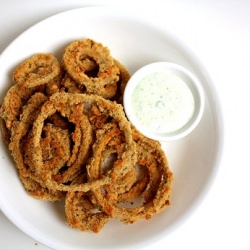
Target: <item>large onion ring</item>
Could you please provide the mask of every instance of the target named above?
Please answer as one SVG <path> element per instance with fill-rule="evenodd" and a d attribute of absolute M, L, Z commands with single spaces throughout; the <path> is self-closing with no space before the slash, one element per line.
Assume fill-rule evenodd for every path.
<path fill-rule="evenodd" d="M 140 132 L 134 132 L 135 134 L 134 138 L 136 142 L 138 154 L 137 163 L 147 168 L 148 172 L 151 177 L 147 187 L 144 193 L 144 200 L 143 204 L 136 207 L 124 207 L 119 204 L 119 199 L 115 200 L 116 194 L 115 185 L 109 186 L 109 189 L 106 189 L 104 194 L 100 188 L 93 191 L 93 193 L 97 203 L 101 206 L 104 212 L 126 224 L 135 222 L 140 219 L 150 219 L 154 214 L 158 213 L 163 210 L 166 206 L 170 205 L 170 197 L 172 190 L 173 175 L 169 168 L 167 160 L 165 155 L 159 143 L 143 136 L 138 134 Z M 105 197 L 111 197 L 114 199 L 108 199 Z M 156 173 L 156 179 L 154 176 Z M 154 168 L 154 163 L 156 165 Z M 153 173 L 149 172 L 153 171 Z"/>
<path fill-rule="evenodd" d="M 134 159 L 135 149 L 135 145 L 132 139 L 132 135 L 131 131 L 130 124 L 127 120 L 124 114 L 122 106 L 114 103 L 110 101 L 106 100 L 99 96 L 95 96 L 82 94 L 57 93 L 52 95 L 48 101 L 44 103 L 38 116 L 33 125 L 33 142 L 32 146 L 35 154 L 33 154 L 36 167 L 39 174 L 41 176 L 48 187 L 63 191 L 89 191 L 90 189 L 94 189 L 102 185 L 112 182 L 112 178 L 109 175 L 101 179 L 79 185 L 74 184 L 70 185 L 66 185 L 63 183 L 59 183 L 53 179 L 52 173 L 48 169 L 44 168 L 44 164 L 42 156 L 41 139 L 42 131 L 45 120 L 50 116 L 57 112 L 60 112 L 62 116 L 69 117 L 72 110 L 78 105 L 82 103 L 85 105 L 95 105 L 99 108 L 99 112 L 103 115 L 107 116 L 108 120 L 112 120 L 118 124 L 120 130 L 122 130 L 124 134 L 124 139 L 126 143 L 126 146 L 123 153 L 123 158 L 130 159 Z M 88 107 L 85 112 L 88 112 L 92 109 Z M 77 114 L 82 117 L 84 114 Z M 91 144 L 87 143 L 86 148 Z M 121 165 L 129 163 L 124 162 Z"/>

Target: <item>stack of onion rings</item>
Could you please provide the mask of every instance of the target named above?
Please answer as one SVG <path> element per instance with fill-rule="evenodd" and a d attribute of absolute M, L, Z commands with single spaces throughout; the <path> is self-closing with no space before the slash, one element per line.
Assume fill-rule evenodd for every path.
<path fill-rule="evenodd" d="M 112 57 L 108 48 L 90 39 L 74 41 L 67 46 L 60 63 L 52 54 L 35 54 L 16 67 L 13 73 L 14 84 L 8 91 L 0 108 L 1 128 L 3 140 L 8 147 L 15 162 L 20 179 L 27 192 L 35 198 L 50 201 L 65 200 L 65 211 L 68 223 L 71 227 L 84 231 L 99 232 L 110 219 L 116 219 L 126 224 L 133 223 L 140 219 L 149 219 L 155 214 L 169 206 L 172 189 L 173 175 L 169 168 L 166 156 L 159 143 L 145 137 L 134 128 L 127 119 L 123 110 L 122 101 L 123 94 L 126 84 L 130 77 L 129 73 L 121 63 Z M 132 207 L 128 204 L 137 204 Z"/>

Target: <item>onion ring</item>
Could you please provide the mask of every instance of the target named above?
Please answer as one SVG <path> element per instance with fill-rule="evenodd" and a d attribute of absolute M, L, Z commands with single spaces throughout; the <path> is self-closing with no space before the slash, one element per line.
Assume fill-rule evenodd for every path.
<path fill-rule="evenodd" d="M 158 169 L 157 175 L 160 174 L 160 176 L 155 178 L 152 176 L 156 173 L 151 173 L 151 178 L 145 191 L 145 195 L 143 204 L 133 208 L 125 207 L 121 207 L 117 200 L 113 198 L 116 196 L 115 185 L 109 187 L 103 195 L 102 189 L 96 189 L 92 191 L 97 202 L 102 208 L 104 212 L 108 214 L 113 218 L 117 219 L 126 224 L 133 223 L 140 219 L 149 219 L 155 214 L 161 211 L 170 204 L 170 197 L 172 189 L 173 175 L 169 168 L 167 160 L 165 155 L 161 148 L 159 143 L 143 136 L 141 134 L 138 138 L 139 132 L 135 132 L 136 134 L 136 142 L 138 153 L 138 158 L 137 160 L 138 164 L 146 167 L 149 173 L 152 171 L 152 165 L 156 164 L 157 168 L 153 167 L 153 169 Z M 111 197 L 114 199 L 108 199 L 104 197 Z M 157 184 L 155 180 L 159 181 Z"/>
<path fill-rule="evenodd" d="M 32 146 L 35 153 L 33 156 L 36 166 L 38 172 L 42 177 L 47 186 L 53 189 L 57 189 L 63 191 L 89 191 L 90 189 L 94 189 L 100 186 L 111 182 L 112 180 L 111 176 L 107 176 L 101 179 L 79 185 L 66 185 L 63 183 L 59 183 L 54 180 L 51 172 L 44 168 L 44 163 L 42 157 L 42 150 L 40 142 L 41 140 L 42 129 L 45 121 L 48 117 L 56 112 L 60 112 L 64 117 L 69 117 L 72 109 L 77 105 L 83 103 L 84 105 L 88 104 L 89 105 L 93 104 L 97 106 L 102 115 L 106 115 L 109 119 L 107 120 L 114 120 L 118 124 L 120 129 L 124 132 L 126 147 L 123 153 L 128 159 L 133 159 L 133 155 L 135 152 L 135 147 L 132 138 L 130 124 L 127 120 L 124 113 L 122 106 L 119 105 L 107 100 L 103 99 L 102 97 L 82 94 L 57 93 L 52 95 L 48 101 L 44 103 L 38 116 L 34 123 L 32 128 L 33 134 Z M 84 111 L 87 113 L 92 109 L 88 108 Z M 89 147 L 89 143 L 84 146 Z M 83 116 L 82 114 L 78 114 L 79 116 Z"/>
<path fill-rule="evenodd" d="M 86 93 L 99 95 L 105 98 L 111 98 L 115 95 L 117 87 L 117 83 L 119 79 L 119 70 L 110 54 L 109 49 L 101 44 L 89 39 L 83 40 L 78 40 L 71 43 L 65 50 L 63 57 L 63 65 L 71 78 L 75 80 L 78 84 L 86 86 Z M 90 61 L 94 62 L 94 64 L 98 65 L 98 69 L 97 76 L 88 76 L 87 72 L 90 71 Z M 92 69 L 92 63 L 91 65 L 91 71 Z"/>
<path fill-rule="evenodd" d="M 20 84 L 23 83 L 28 88 L 34 87 L 40 85 L 47 83 L 51 81 L 60 74 L 61 68 L 60 70 L 60 65 L 56 57 L 51 54 L 39 53 L 34 55 L 27 59 L 16 68 L 13 73 L 13 78 L 15 82 Z"/>
<path fill-rule="evenodd" d="M 46 93 L 48 96 L 54 93 L 59 91 L 61 79 L 61 69 L 57 60 L 52 54 L 36 54 L 30 58 L 26 59 L 23 63 L 16 68 L 13 73 L 13 77 L 16 83 L 8 91 L 5 97 L 2 105 L 0 109 L 0 116 L 5 122 L 6 128 L 9 129 L 13 126 L 13 122 L 17 121 L 19 116 L 22 111 L 22 107 L 26 104 L 27 101 L 34 93 L 39 92 Z"/>

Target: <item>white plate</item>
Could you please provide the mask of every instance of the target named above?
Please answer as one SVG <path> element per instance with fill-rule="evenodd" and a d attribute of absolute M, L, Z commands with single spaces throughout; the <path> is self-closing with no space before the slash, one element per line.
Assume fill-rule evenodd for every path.
<path fill-rule="evenodd" d="M 190 135 L 179 141 L 163 144 L 172 169 L 175 175 L 175 180 L 173 190 L 172 205 L 163 212 L 148 221 L 141 221 L 131 225 L 124 225 L 116 221 L 112 221 L 98 234 L 80 232 L 70 228 L 65 223 L 63 203 L 53 203 L 39 201 L 26 194 L 18 178 L 13 162 L 9 156 L 8 152 L 1 142 L 0 151 L 1 164 L 0 173 L 0 206 L 5 215 L 20 229 L 36 240 L 54 249 L 114 249 L 148 245 L 166 235 L 186 219 L 205 195 L 217 170 L 222 150 L 223 132 L 220 108 L 214 87 L 201 65 L 185 45 L 168 34 L 167 29 L 163 31 L 145 19 L 129 15 L 124 11 L 119 11 L 108 8 L 83 8 L 62 13 L 47 19 L 30 28 L 9 45 L 1 55 L 0 64 L 0 83 L 1 103 L 5 94 L 11 83 L 11 73 L 15 66 L 23 60 L 34 53 L 41 52 L 53 52 L 56 56 L 60 57 L 65 46 L 74 39 L 91 38 L 102 43 L 110 48 L 112 55 L 123 63 L 131 73 L 135 72 L 138 68 L 146 64 L 157 61 L 168 61 L 181 64 L 193 71 L 200 80 L 205 91 L 205 109 L 203 117 L 198 127 Z"/>

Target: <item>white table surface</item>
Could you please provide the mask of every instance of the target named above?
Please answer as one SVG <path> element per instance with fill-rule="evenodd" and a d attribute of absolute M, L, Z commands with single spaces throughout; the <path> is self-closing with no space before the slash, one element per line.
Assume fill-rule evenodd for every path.
<path fill-rule="evenodd" d="M 29 0 L 2 0 L 0 4 L 0 53 L 17 36 L 30 26 L 47 17 L 65 10 L 80 7 L 95 5 L 118 5 L 125 6 L 129 5 L 139 11 L 152 11 L 155 15 L 155 19 L 161 26 L 167 24 L 168 31 L 186 42 L 203 64 L 216 86 L 221 100 L 225 127 L 225 140 L 224 151 L 218 173 L 211 189 L 206 197 L 198 208 L 186 222 L 165 238 L 146 249 L 163 249 L 180 250 L 185 249 L 200 250 L 223 249 L 232 250 L 237 249 L 244 250 L 250 249 L 249 233 L 250 229 L 250 101 L 250 0 L 212 0 L 208 1 L 204 0 L 148 0 L 123 3 L 123 1 L 45 0 L 41 1 Z M 18 229 L 0 212 L 0 249 L 50 250 L 45 246 L 28 237 Z"/>

